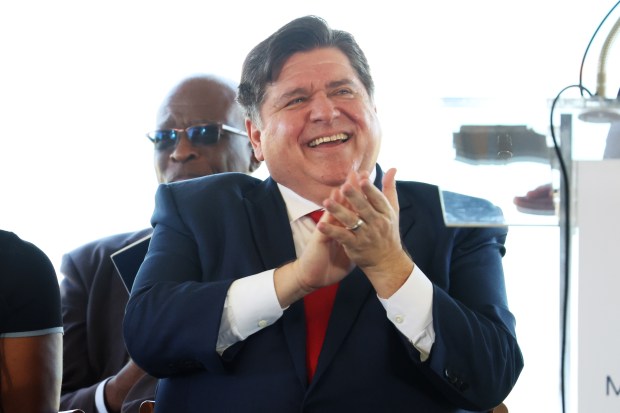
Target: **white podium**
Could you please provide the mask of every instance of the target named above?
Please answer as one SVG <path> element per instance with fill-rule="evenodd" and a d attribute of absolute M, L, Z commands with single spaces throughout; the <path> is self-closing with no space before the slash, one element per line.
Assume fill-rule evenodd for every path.
<path fill-rule="evenodd" d="M 571 413 L 610 412 L 620 412 L 620 327 L 618 320 L 620 313 L 620 158 L 593 161 L 572 161 L 571 205 L 572 209 L 571 236 L 571 283 L 570 364 L 570 379 L 569 404 Z"/>

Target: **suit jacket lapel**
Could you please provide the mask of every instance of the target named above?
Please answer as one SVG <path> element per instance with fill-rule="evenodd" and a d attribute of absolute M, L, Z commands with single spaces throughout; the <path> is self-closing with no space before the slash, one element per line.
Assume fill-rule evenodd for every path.
<path fill-rule="evenodd" d="M 412 226 L 415 222 L 414 216 L 415 214 L 407 210 L 413 206 L 408 199 L 404 199 L 399 194 L 398 198 L 399 204 L 399 223 L 401 238 L 410 230 Z M 375 186 L 381 190 L 382 190 L 382 186 L 383 172 L 378 164 L 376 167 L 376 177 L 374 183 Z M 397 189 L 398 187 L 398 181 L 397 183 Z M 406 211 L 406 213 L 402 213 Z"/>
<path fill-rule="evenodd" d="M 400 229 L 401 239 L 411 230 L 415 223 L 415 217 L 416 213 L 415 210 L 412 213 L 411 208 L 415 208 L 408 199 L 404 199 L 399 196 L 399 225 Z"/>
<path fill-rule="evenodd" d="M 402 198 L 398 193 L 399 209 L 399 227 L 401 238 L 409 231 L 415 222 L 415 217 L 414 219 L 415 212 L 408 211 L 410 208 L 415 207 L 408 199 Z M 383 189 L 382 186 L 383 173 L 379 165 L 377 165 L 376 170 L 376 177 L 374 183 L 375 186 L 381 190 Z M 398 180 L 396 184 L 398 191 Z"/>
<path fill-rule="evenodd" d="M 245 200 L 245 204 L 255 244 L 263 261 L 265 269 L 276 268 L 286 262 L 296 258 L 294 243 L 285 204 L 275 182 L 270 177 L 247 194 Z"/>
<path fill-rule="evenodd" d="M 262 258 L 265 269 L 277 268 L 284 263 L 295 259 L 296 255 L 292 233 L 285 204 L 275 181 L 268 178 L 247 195 L 245 202 L 250 224 L 256 245 Z M 295 368 L 298 377 L 303 388 L 307 387 L 306 378 L 305 353 L 305 325 L 303 309 L 303 301 L 300 300 L 285 310 L 281 320 L 284 333 Z"/>
<path fill-rule="evenodd" d="M 336 355 L 338 350 L 347 336 L 355 321 L 359 312 L 370 295 L 374 293 L 370 283 L 362 271 L 356 267 L 346 278 L 341 281 L 336 297 L 328 325 L 324 343 L 320 354 L 318 363 L 313 382 L 316 383 L 332 361 Z"/>

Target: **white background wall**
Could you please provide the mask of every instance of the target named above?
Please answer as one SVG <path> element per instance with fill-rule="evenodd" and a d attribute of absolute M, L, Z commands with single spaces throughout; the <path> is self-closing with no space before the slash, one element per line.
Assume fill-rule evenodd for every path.
<path fill-rule="evenodd" d="M 13 231 L 44 249 L 57 267 L 64 252 L 101 236 L 143 228 L 148 225 L 156 182 L 152 167 L 152 148 L 143 134 L 154 126 L 155 111 L 166 91 L 182 77 L 197 72 L 216 72 L 238 81 L 242 61 L 251 47 L 292 18 L 311 13 L 325 17 L 333 27 L 351 31 L 368 55 L 377 87 L 376 100 L 384 131 L 384 144 L 380 162 L 385 167 L 398 166 L 398 178 L 435 182 L 458 178 L 442 167 L 450 157 L 451 137 L 438 132 L 446 121 L 443 113 L 435 110 L 434 102 L 443 97 L 495 97 L 520 102 L 524 115 L 534 108 L 542 120 L 548 119 L 546 103 L 567 85 L 578 83 L 579 67 L 586 46 L 597 25 L 615 3 L 601 0 L 524 0 L 520 2 L 481 0 L 407 3 L 387 0 L 375 4 L 350 0 L 277 1 L 269 0 L 256 2 L 179 0 L 130 1 L 110 0 L 105 2 L 32 0 L 0 3 L 0 228 Z M 521 378 L 507 402 L 511 412 L 559 411 L 559 228 L 551 226 L 533 227 L 511 227 L 505 264 L 510 304 L 515 315 L 526 365 Z M 615 13 L 599 35 L 585 64 L 584 83 L 593 92 L 600 45 L 620 13 Z M 617 75 L 608 74 L 610 97 L 620 85 Z M 610 66 L 617 60 L 611 53 Z M 575 90 L 566 96 L 578 97 Z"/>

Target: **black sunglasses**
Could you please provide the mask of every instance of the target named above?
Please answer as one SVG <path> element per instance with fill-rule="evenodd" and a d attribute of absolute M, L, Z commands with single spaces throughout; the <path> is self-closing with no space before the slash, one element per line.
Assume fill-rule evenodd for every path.
<path fill-rule="evenodd" d="M 159 129 L 146 134 L 147 138 L 153 142 L 155 149 L 160 150 L 164 150 L 176 146 L 180 138 L 180 133 L 185 132 L 187 137 L 193 145 L 211 145 L 217 143 L 221 136 L 222 131 L 229 132 L 238 135 L 243 136 L 247 138 L 247 134 L 244 131 L 222 123 L 210 123 L 207 124 L 191 126 L 183 129 Z"/>

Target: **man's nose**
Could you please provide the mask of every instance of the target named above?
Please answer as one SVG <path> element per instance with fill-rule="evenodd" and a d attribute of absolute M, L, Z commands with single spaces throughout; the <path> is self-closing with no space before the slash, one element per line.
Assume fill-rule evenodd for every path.
<path fill-rule="evenodd" d="M 332 121 L 335 117 L 339 116 L 340 113 L 334 102 L 330 97 L 323 93 L 317 93 L 312 99 L 310 103 L 311 112 L 310 115 L 310 119 L 313 121 L 324 121 L 328 122 Z"/>
<path fill-rule="evenodd" d="M 185 162 L 191 159 L 198 157 L 198 152 L 195 147 L 187 136 L 185 132 L 179 134 L 180 135 L 177 143 L 173 151 L 170 156 L 174 161 L 181 162 Z"/>

